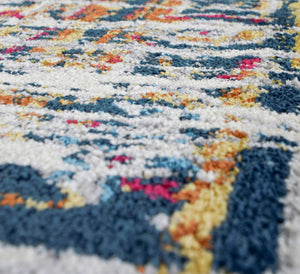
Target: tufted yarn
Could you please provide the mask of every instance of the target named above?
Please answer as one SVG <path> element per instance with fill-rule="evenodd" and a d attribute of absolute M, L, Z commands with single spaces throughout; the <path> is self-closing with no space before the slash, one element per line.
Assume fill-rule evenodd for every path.
<path fill-rule="evenodd" d="M 277 273 L 298 274 L 300 270 L 298 255 L 300 251 L 300 175 L 299 171 L 300 153 L 300 0 L 47 0 L 0 0 L 0 273 L 73 274 L 179 274 L 237 273 L 242 274 Z"/>

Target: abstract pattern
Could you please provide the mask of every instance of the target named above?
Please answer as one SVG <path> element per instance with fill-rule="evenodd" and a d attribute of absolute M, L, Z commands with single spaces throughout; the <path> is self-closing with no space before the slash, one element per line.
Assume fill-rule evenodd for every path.
<path fill-rule="evenodd" d="M 300 250 L 299 204 L 300 118 L 300 3 L 296 0 L 79 0 L 51 0 L 47 1 L 1 0 L 0 5 L 0 255 L 0 273 L 182 273 L 186 274 L 225 273 L 297 273 L 300 268 L 297 255 Z"/>

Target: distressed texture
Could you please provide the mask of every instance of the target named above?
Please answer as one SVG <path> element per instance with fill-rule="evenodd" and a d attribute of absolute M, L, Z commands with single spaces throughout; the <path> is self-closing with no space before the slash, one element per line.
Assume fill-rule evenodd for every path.
<path fill-rule="evenodd" d="M 299 205 L 299 189 L 300 91 L 300 2 L 296 0 L 98 0 L 53 0 L 47 1 L 1 0 L 0 5 L 0 256 L 0 273 L 160 273 L 206 274 L 211 273 L 296 273 L 300 272 L 297 255 L 300 248 Z"/>

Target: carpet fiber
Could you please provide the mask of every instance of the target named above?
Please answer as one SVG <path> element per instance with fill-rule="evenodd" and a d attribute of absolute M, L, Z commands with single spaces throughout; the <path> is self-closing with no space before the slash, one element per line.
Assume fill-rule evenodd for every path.
<path fill-rule="evenodd" d="M 269 272 L 294 274 L 300 271 L 299 253 L 300 249 L 300 172 L 300 2 L 295 0 L 126 0 L 0 0 L 0 273 L 33 274 L 68 273 L 123 274 L 182 273 L 186 274 L 231 273 L 253 274 Z"/>

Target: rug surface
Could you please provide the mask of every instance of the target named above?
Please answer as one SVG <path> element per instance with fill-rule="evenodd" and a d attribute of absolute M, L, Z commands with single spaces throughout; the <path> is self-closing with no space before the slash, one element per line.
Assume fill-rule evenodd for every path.
<path fill-rule="evenodd" d="M 67 273 L 82 274 L 174 273 L 195 274 L 218 273 L 299 273 L 300 231 L 300 153 L 300 2 L 295 0 L 48 0 L 0 0 L 0 273 Z"/>

